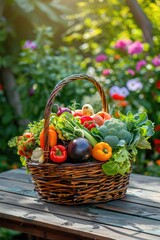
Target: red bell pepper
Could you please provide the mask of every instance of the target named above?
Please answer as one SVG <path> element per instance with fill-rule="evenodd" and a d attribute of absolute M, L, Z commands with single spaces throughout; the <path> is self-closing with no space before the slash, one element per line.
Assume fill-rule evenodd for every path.
<path fill-rule="evenodd" d="M 80 118 L 81 124 L 89 130 L 90 130 L 95 127 L 96 127 L 96 125 L 94 120 L 91 116 L 87 116 L 85 115 Z"/>
<path fill-rule="evenodd" d="M 57 163 L 61 163 L 65 161 L 67 158 L 67 152 L 66 148 L 62 145 L 56 145 L 53 147 L 52 148 L 50 152 L 50 158 L 53 162 Z"/>

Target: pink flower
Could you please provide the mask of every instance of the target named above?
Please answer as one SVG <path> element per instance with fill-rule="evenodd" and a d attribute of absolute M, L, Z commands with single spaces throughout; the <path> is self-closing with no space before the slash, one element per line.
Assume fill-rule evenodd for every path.
<path fill-rule="evenodd" d="M 131 69 L 129 69 L 127 70 L 130 75 L 134 76 L 135 75 L 135 71 Z"/>
<path fill-rule="evenodd" d="M 37 44 L 34 42 L 30 40 L 28 40 L 24 43 L 23 48 L 26 49 L 33 49 L 37 48 Z"/>
<path fill-rule="evenodd" d="M 143 50 L 143 44 L 141 42 L 137 41 L 135 41 L 135 42 L 128 46 L 128 53 L 131 55 L 137 54 L 142 52 Z"/>
<path fill-rule="evenodd" d="M 111 70 L 109 69 L 104 69 L 102 72 L 102 73 L 104 76 L 108 76 L 111 72 Z"/>
<path fill-rule="evenodd" d="M 132 42 L 133 41 L 126 39 L 121 39 L 117 41 L 115 45 L 115 48 L 125 50 L 129 44 L 130 45 Z"/>
<path fill-rule="evenodd" d="M 160 66 L 160 55 L 155 57 L 152 59 L 152 61 L 153 65 L 157 67 L 158 66 Z"/>
<path fill-rule="evenodd" d="M 104 54 L 100 54 L 96 56 L 96 61 L 98 62 L 102 62 L 106 60 L 107 58 L 108 57 Z"/>
<path fill-rule="evenodd" d="M 141 68 L 147 64 L 148 63 L 144 60 L 141 60 L 137 62 L 136 66 L 136 70 L 139 71 L 140 71 Z"/>

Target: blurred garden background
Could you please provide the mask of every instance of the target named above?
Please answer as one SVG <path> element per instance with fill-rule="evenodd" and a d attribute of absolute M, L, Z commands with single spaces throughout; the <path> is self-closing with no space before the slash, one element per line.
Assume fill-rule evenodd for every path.
<path fill-rule="evenodd" d="M 129 111 L 135 112 L 146 110 L 150 120 L 155 123 L 155 133 L 151 140 L 152 150 L 138 152 L 137 162 L 133 171 L 140 174 L 160 176 L 160 52 L 160 0 L 91 0 L 86 1 L 80 0 L 0 0 L 0 6 L 0 171 L 21 167 L 19 157 L 14 150 L 8 147 L 8 141 L 13 137 L 22 134 L 28 123 L 43 118 L 44 110 L 47 100 L 56 83 L 69 75 L 77 73 L 85 73 L 94 77 L 101 83 L 106 93 L 106 97 L 110 107 L 110 113 L 118 117 L 118 111 L 125 113 Z M 90 101 L 95 109 L 100 110 L 101 106 L 99 96 L 93 86 L 88 82 L 83 82 L 78 81 L 64 88 L 58 95 L 56 99 L 58 104 L 68 106 L 74 100 L 81 105 Z"/>
<path fill-rule="evenodd" d="M 66 76 L 77 73 L 85 73 L 94 77 L 100 82 L 105 91 L 111 114 L 117 117 L 119 111 L 125 114 L 129 111 L 135 113 L 139 111 L 146 111 L 150 120 L 155 123 L 155 135 L 150 139 L 152 150 L 139 151 L 133 172 L 147 175 L 160 176 L 160 52 L 160 0 L 85 0 L 0 0 L 0 172 L 21 167 L 19 157 L 14 150 L 8 147 L 8 141 L 13 137 L 22 134 L 28 123 L 41 119 L 44 115 L 44 109 L 48 98 L 55 85 Z M 98 111 L 101 107 L 99 96 L 93 86 L 88 82 L 83 82 L 78 81 L 64 88 L 58 95 L 56 99 L 58 104 L 67 106 L 74 100 L 81 105 L 88 102 Z M 4 229 L 0 230 L 0 239 L 29 239 L 28 236 L 20 235 L 16 232 Z"/>

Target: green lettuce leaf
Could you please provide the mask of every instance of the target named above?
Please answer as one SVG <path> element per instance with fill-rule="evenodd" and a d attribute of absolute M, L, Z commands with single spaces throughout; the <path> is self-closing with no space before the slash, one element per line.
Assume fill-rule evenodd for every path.
<path fill-rule="evenodd" d="M 113 154 L 114 161 L 120 163 L 130 159 L 130 153 L 124 148 L 121 149 L 117 152 Z"/>
<path fill-rule="evenodd" d="M 124 174 L 129 172 L 131 167 L 131 165 L 130 161 L 126 160 L 123 162 L 121 163 L 117 162 L 116 163 L 113 159 L 108 161 L 102 165 L 102 169 L 106 175 L 112 176 L 113 175 L 119 174 L 124 175 Z"/>
<path fill-rule="evenodd" d="M 137 143 L 137 147 L 141 149 L 151 149 L 151 145 L 146 138 L 141 138 L 139 142 Z"/>
<path fill-rule="evenodd" d="M 118 174 L 119 170 L 119 164 L 111 160 L 109 160 L 109 161 L 105 163 L 102 165 L 102 169 L 106 175 L 112 175 L 110 176 Z"/>

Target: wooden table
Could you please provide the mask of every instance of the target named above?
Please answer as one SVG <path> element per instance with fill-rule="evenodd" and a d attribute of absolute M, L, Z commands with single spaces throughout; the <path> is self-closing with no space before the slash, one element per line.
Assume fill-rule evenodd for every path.
<path fill-rule="evenodd" d="M 100 240 L 114 239 L 121 240 L 131 240 L 135 239 L 146 240 L 160 240 L 160 178 L 154 177 L 131 174 L 130 181 L 130 185 L 128 189 L 126 197 L 124 199 L 98 204 L 89 204 L 81 206 L 65 206 L 42 202 L 38 197 L 34 189 L 30 175 L 26 173 L 25 169 L 18 169 L 16 170 L 11 170 L 0 174 L 0 226 L 3 227 L 15 230 L 46 239 L 57 240 L 87 240 L 91 239 Z"/>

